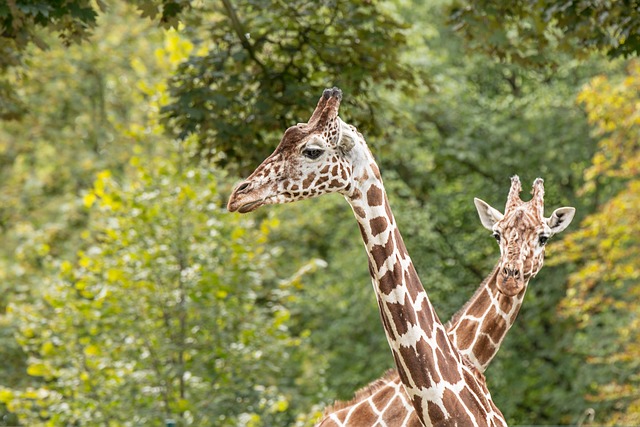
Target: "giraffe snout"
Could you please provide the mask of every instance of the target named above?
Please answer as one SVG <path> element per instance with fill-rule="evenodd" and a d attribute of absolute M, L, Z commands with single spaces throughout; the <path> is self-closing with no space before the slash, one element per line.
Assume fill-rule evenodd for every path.
<path fill-rule="evenodd" d="M 246 213 L 254 210 L 261 206 L 264 202 L 265 197 L 263 193 L 253 180 L 246 180 L 237 186 L 232 193 L 227 204 L 228 211 L 233 212 Z"/>
<path fill-rule="evenodd" d="M 522 273 L 520 268 L 508 265 L 502 268 L 500 277 L 497 282 L 498 290 L 502 293 L 508 296 L 513 296 L 519 294 L 524 288 L 525 285 Z"/>

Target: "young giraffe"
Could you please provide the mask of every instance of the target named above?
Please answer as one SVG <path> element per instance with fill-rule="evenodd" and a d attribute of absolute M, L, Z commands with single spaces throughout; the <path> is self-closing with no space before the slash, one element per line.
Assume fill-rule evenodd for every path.
<path fill-rule="evenodd" d="M 544 191 L 542 179 L 534 181 L 532 201 L 525 203 L 520 200 L 521 185 L 518 176 L 511 178 L 511 186 L 504 216 L 480 199 L 475 199 L 475 204 L 483 224 L 493 232 L 499 243 L 501 251 L 501 259 L 470 300 L 446 325 L 448 336 L 461 353 L 481 372 L 485 370 L 497 352 L 519 312 L 529 280 L 537 274 L 542 267 L 546 240 L 552 235 L 561 232 L 569 225 L 575 213 L 575 208 L 558 208 L 548 219 L 543 216 Z M 357 393 L 351 402 L 338 402 L 326 410 L 323 419 L 318 423 L 318 427 L 346 427 L 387 425 L 392 426 L 421 426 L 420 422 L 403 389 L 397 372 L 392 370 Z M 504 287 L 513 275 L 507 273 L 514 264 L 522 267 L 522 283 L 512 288 Z M 520 229 L 515 242 L 513 229 Z M 508 249 L 515 244 L 518 250 Z M 526 210 L 529 215 L 519 213 Z"/>
<path fill-rule="evenodd" d="M 453 346 L 433 309 L 413 267 L 388 205 L 378 168 L 362 137 L 353 126 L 346 125 L 338 117 L 338 109 L 341 97 L 340 90 L 334 89 L 325 91 L 308 123 L 295 126 L 287 130 L 275 152 L 261 164 L 255 172 L 233 192 L 228 207 L 230 211 L 248 212 L 265 204 L 284 203 L 332 192 L 341 192 L 351 205 L 357 219 L 369 258 L 370 269 L 385 331 L 403 384 L 419 419 L 425 424 L 506 425 L 503 416 L 493 403 L 482 375 Z M 503 284 L 503 288 L 514 290 L 524 271 L 520 268 L 518 277 L 511 269 Z M 497 218 L 496 211 L 487 211 Z"/>

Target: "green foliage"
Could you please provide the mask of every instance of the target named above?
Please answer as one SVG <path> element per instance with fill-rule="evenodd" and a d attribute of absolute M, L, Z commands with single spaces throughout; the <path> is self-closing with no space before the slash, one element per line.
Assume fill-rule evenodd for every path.
<path fill-rule="evenodd" d="M 637 75 L 634 66 L 621 78 L 618 65 L 595 57 L 585 64 L 574 60 L 575 32 L 557 33 L 558 15 L 536 28 L 516 13 L 540 12 L 517 2 L 503 14 L 509 18 L 482 25 L 482 31 L 499 33 L 509 25 L 503 54 L 492 56 L 467 51 L 459 31 L 478 32 L 481 3 L 454 19 L 470 21 L 457 32 L 445 24 L 450 11 L 440 2 L 266 2 L 259 0 L 200 2 L 144 0 L 112 3 L 103 13 L 94 2 L 95 21 L 71 20 L 86 31 L 87 43 L 65 47 L 55 40 L 56 22 L 35 24 L 36 9 L 20 11 L 24 31 L 39 36 L 51 49 L 16 48 L 16 39 L 2 38 L 2 59 L 13 68 L 3 70 L 0 91 L 4 118 L 24 117 L 22 121 L 0 122 L 0 280 L 2 290 L 0 398 L 14 413 L 4 411 L 2 423 L 63 425 L 73 423 L 160 424 L 166 416 L 197 425 L 309 425 L 323 403 L 352 397 L 354 391 L 393 365 L 380 323 L 357 226 L 340 196 L 263 209 L 247 217 L 226 214 L 222 207 L 236 174 L 247 172 L 268 155 L 287 126 L 307 119 L 323 87 L 337 85 L 345 91 L 341 116 L 361 129 L 379 162 L 396 217 L 421 277 L 443 321 L 467 300 L 498 258 L 497 248 L 478 220 L 471 199 L 479 196 L 498 208 L 504 203 L 510 175 L 517 174 L 526 182 L 545 177 L 547 210 L 564 205 L 577 206 L 579 217 L 570 229 L 578 232 L 564 244 L 551 243 L 547 255 L 565 263 L 546 266 L 532 282 L 520 316 L 487 375 L 491 392 L 511 424 L 575 423 L 586 407 L 597 406 L 599 420 L 631 420 L 637 406 L 635 295 L 633 225 L 637 167 Z M 535 42 L 538 29 L 552 35 L 547 44 Z M 153 21 L 176 27 L 180 16 L 180 30 L 161 30 Z M 600 210 L 578 231 L 577 220 Z M 594 74 L 606 75 L 595 80 L 575 99 Z"/>
<path fill-rule="evenodd" d="M 459 31 L 468 42 L 471 48 L 508 60 L 538 67 L 548 64 L 559 64 L 555 59 L 555 52 L 562 51 L 576 57 L 583 57 L 592 52 L 603 52 L 612 57 L 637 56 L 640 51 L 640 13 L 635 2 L 617 2 L 572 0 L 560 2 L 550 0 L 536 1 L 527 1 L 523 0 L 504 2 L 498 0 L 470 1 L 460 0 L 450 6 L 450 17 L 452 25 Z"/>
<path fill-rule="evenodd" d="M 33 44 L 44 51 L 48 48 L 51 39 L 55 36 L 66 45 L 76 44 L 89 39 L 99 22 L 99 15 L 107 12 L 110 6 L 102 0 L 10 0 L 0 2 L 0 73 L 5 74 L 15 73 L 20 74 L 22 69 L 29 67 L 29 59 L 24 57 L 24 50 Z M 190 0 L 132 0 L 129 2 L 135 5 L 140 16 L 156 20 L 165 28 L 178 28 L 178 18 L 190 5 Z M 7 75 L 0 75 L 0 119 L 7 120 L 20 119 L 27 112 L 28 105 L 15 90 L 15 79 Z"/>
<path fill-rule="evenodd" d="M 584 189 L 585 194 L 599 193 L 606 198 L 598 205 L 598 210 L 583 221 L 581 230 L 574 232 L 565 240 L 562 261 L 576 265 L 576 269 L 569 277 L 569 288 L 561 306 L 564 314 L 575 322 L 581 330 L 574 344 L 575 351 L 589 355 L 586 360 L 602 373 L 590 396 L 591 400 L 603 407 L 613 407 L 610 423 L 614 425 L 626 424 L 630 425 L 640 423 L 640 378 L 637 374 L 640 361 L 638 305 L 640 290 L 640 277 L 637 267 L 640 260 L 637 239 L 640 234 L 640 182 L 637 175 L 640 162 L 638 139 L 640 128 L 639 112 L 640 64 L 632 60 L 625 75 L 616 79 L 598 75 L 581 93 L 579 99 L 584 104 L 596 135 L 600 137 L 599 150 L 593 157 L 591 166 L 585 172 L 587 183 Z"/>
<path fill-rule="evenodd" d="M 376 128 L 373 118 L 380 108 L 377 85 L 403 89 L 415 81 L 411 72 L 398 59 L 399 49 L 405 44 L 404 25 L 380 4 L 368 1 L 345 2 L 300 0 L 285 2 L 275 2 L 263 0 L 245 0 L 236 2 L 211 3 L 197 11 L 197 25 L 187 29 L 200 46 L 200 50 L 181 66 L 171 83 L 171 93 L 175 100 L 164 109 L 169 128 L 179 137 L 195 134 L 198 140 L 198 152 L 215 163 L 245 173 L 267 156 L 277 141 L 274 137 L 291 124 L 308 119 L 310 99 L 317 98 L 325 87 L 338 85 L 349 94 L 347 102 L 352 116 L 365 132 L 372 133 Z"/>
<path fill-rule="evenodd" d="M 252 229 L 250 219 L 227 215 L 217 202 L 217 177 L 206 167 L 185 167 L 178 154 L 167 158 L 132 158 L 133 170 L 126 182 L 116 182 L 107 172 L 99 173 L 92 192 L 85 197 L 86 205 L 93 205 L 88 230 L 74 262 L 62 261 L 58 275 L 48 285 L 42 302 L 11 307 L 11 312 L 20 326 L 18 340 L 29 357 L 27 374 L 45 380 L 39 387 L 4 391 L 4 402 L 28 424 L 65 425 L 80 423 L 130 425 L 161 423 L 164 418 L 177 418 L 182 425 L 243 425 L 245 419 L 256 419 L 255 425 L 283 425 L 293 418 L 287 409 L 300 398 L 282 380 L 281 372 L 287 370 L 291 376 L 298 369 L 294 355 L 303 342 L 289 333 L 290 313 L 286 306 L 295 296 L 294 281 L 280 279 L 274 270 L 266 238 L 277 222 L 267 221 Z"/>
<path fill-rule="evenodd" d="M 97 24 L 99 14 L 107 11 L 107 4 L 101 0 L 94 1 L 86 0 L 56 0 L 52 1 L 32 0 L 15 0 L 3 2 L 0 6 L 0 37 L 4 43 L 13 42 L 12 46 L 18 50 L 24 49 L 29 43 L 34 43 L 40 47 L 45 47 L 46 43 L 37 33 L 39 28 L 43 28 L 59 37 L 66 44 L 76 43 L 87 39 Z M 142 17 L 159 18 L 160 23 L 168 28 L 177 26 L 179 14 L 189 7 L 189 0 L 134 0 L 129 3 L 136 5 Z"/>

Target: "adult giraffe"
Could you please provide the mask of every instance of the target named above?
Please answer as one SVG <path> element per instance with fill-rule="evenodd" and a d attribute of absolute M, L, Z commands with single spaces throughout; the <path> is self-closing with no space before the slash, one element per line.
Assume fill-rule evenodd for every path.
<path fill-rule="evenodd" d="M 543 267 L 545 241 L 552 235 L 561 232 L 569 225 L 575 213 L 575 209 L 566 207 L 557 209 L 549 219 L 543 216 L 544 196 L 543 180 L 538 179 L 534 182 L 531 201 L 525 203 L 520 199 L 521 185 L 518 176 L 511 178 L 511 185 L 504 215 L 479 199 L 475 199 L 475 204 L 484 226 L 492 231 L 500 246 L 501 258 L 492 271 L 472 297 L 453 317 L 445 326 L 450 339 L 457 348 L 480 372 L 484 372 L 497 353 L 508 331 L 513 324 L 521 307 L 529 280 Z M 421 426 L 420 422 L 401 384 L 397 371 L 392 370 L 357 393 L 354 399 L 348 402 L 338 402 L 327 409 L 317 427 L 406 426 Z M 521 283 L 514 279 L 517 275 L 523 277 Z M 517 273 L 512 275 L 514 264 Z"/>
<path fill-rule="evenodd" d="M 228 211 L 249 212 L 265 204 L 284 203 L 333 192 L 342 193 L 351 206 L 358 222 L 369 260 L 369 267 L 386 335 L 403 385 L 419 420 L 426 425 L 502 426 L 506 424 L 503 416 L 493 402 L 482 374 L 462 355 L 449 339 L 422 286 L 398 230 L 386 196 L 378 168 L 361 134 L 352 126 L 346 124 L 337 116 L 342 93 L 335 88 L 325 90 L 309 122 L 291 127 L 285 133 L 275 152 L 264 161 L 249 178 L 235 189 L 228 203 Z M 507 266 L 503 289 L 515 290 L 522 281 L 523 269 L 515 264 Z M 487 218 L 497 218 L 498 211 L 487 210 Z"/>

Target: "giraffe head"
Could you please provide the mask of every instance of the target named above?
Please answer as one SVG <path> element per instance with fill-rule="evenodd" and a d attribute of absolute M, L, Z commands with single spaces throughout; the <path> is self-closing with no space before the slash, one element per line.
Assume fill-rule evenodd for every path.
<path fill-rule="evenodd" d="M 533 182 L 532 199 L 526 203 L 520 199 L 521 185 L 518 176 L 513 176 L 511 180 L 511 186 L 504 214 L 476 197 L 474 201 L 483 226 L 492 232 L 500 247 L 501 257 L 498 269 L 497 287 L 499 291 L 506 295 L 511 296 L 517 295 L 524 289 L 527 282 L 531 277 L 535 276 L 542 266 L 544 258 L 545 245 L 550 237 L 564 230 L 571 223 L 576 210 L 572 207 L 564 207 L 556 209 L 549 218 L 544 217 L 544 186 L 542 178 L 538 178 Z"/>
<path fill-rule="evenodd" d="M 359 137 L 355 128 L 344 123 L 337 115 L 342 96 L 340 88 L 325 89 L 308 123 L 300 123 L 287 129 L 275 151 L 244 181 L 235 188 L 228 202 L 228 211 L 244 213 L 252 211 L 263 205 L 285 203 L 321 195 L 327 193 L 347 191 L 351 184 L 351 152 Z"/>

